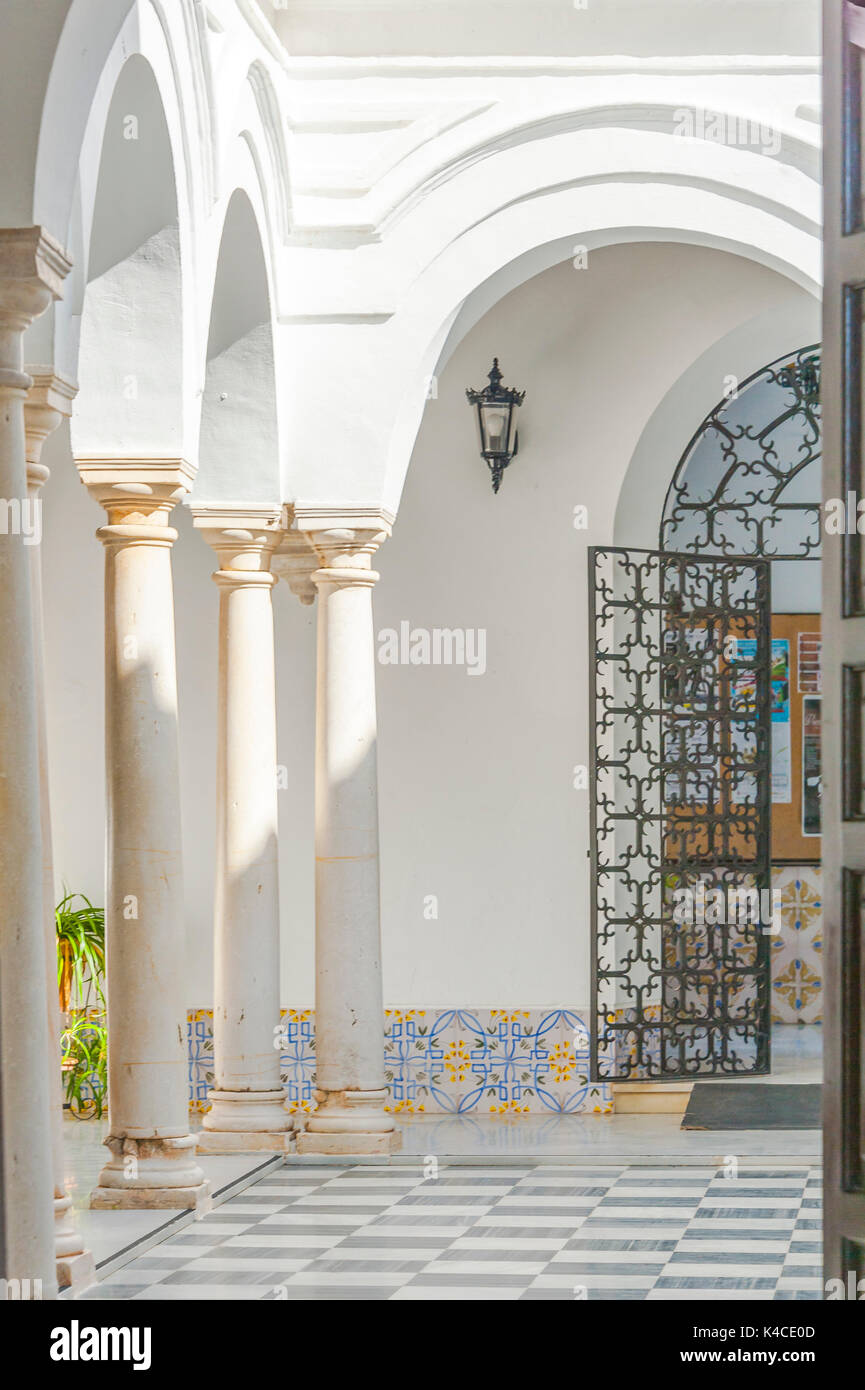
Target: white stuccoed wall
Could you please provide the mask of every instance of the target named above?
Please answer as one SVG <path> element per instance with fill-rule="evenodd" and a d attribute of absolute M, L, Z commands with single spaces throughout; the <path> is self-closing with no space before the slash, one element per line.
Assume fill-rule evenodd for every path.
<path fill-rule="evenodd" d="M 393 537 L 380 552 L 376 626 L 486 627 L 487 674 L 474 678 L 454 668 L 380 666 L 379 693 L 385 998 L 408 1006 L 457 1002 L 485 1007 L 581 1007 L 588 1004 L 588 796 L 571 788 L 573 767 L 588 762 L 586 546 L 612 542 L 619 489 L 644 427 L 678 378 L 716 341 L 757 314 L 788 314 L 791 302 L 801 301 L 806 319 L 814 311 L 811 297 L 751 262 L 692 247 L 638 245 L 591 252 L 587 271 L 560 264 L 517 289 L 488 313 L 464 340 L 438 380 L 438 398 L 427 404 Z M 520 451 L 495 498 L 478 452 L 464 387 L 481 387 L 495 353 L 509 383 L 525 388 Z M 723 372 L 740 370 L 734 361 L 721 370 L 707 406 L 696 391 L 667 428 L 668 476 L 704 413 L 723 393 Z M 583 502 L 591 508 L 589 534 L 572 529 L 573 507 Z M 438 921 L 424 920 L 424 897 L 438 895 Z M 662 498 L 646 488 L 656 532 Z"/>
<path fill-rule="evenodd" d="M 385 999 L 392 1004 L 514 1007 L 585 1006 L 588 1001 L 588 800 L 571 788 L 573 765 L 587 762 L 586 546 L 612 541 L 620 485 L 645 427 L 678 378 L 714 343 L 757 315 L 787 314 L 810 297 L 770 270 L 708 249 L 641 243 L 592 252 L 586 272 L 559 264 L 510 293 L 469 332 L 443 371 L 421 427 L 393 537 L 376 557 L 382 577 L 375 595 L 376 631 L 409 620 L 414 626 L 485 627 L 488 671 L 478 678 L 454 668 L 379 666 L 379 721 Z M 76 478 L 65 438 L 59 434 L 45 447 L 52 478 L 46 490 L 44 551 L 52 784 L 57 881 L 103 898 L 102 550 L 92 534 L 102 518 Z M 217 589 L 211 554 L 180 507 L 174 559 L 189 942 L 186 993 L 190 1006 L 211 1003 Z M 281 794 L 282 1002 L 313 1003 L 313 821 L 314 614 L 280 585 L 275 592 L 280 753 L 290 784 Z M 463 388 L 483 385 L 493 354 L 499 354 L 507 383 L 526 387 L 520 454 L 493 497 Z M 670 470 L 708 406 L 697 399 L 668 424 Z M 589 534 L 572 529 L 573 507 L 583 502 L 592 509 Z M 438 897 L 438 920 L 424 919 L 425 896 Z"/>

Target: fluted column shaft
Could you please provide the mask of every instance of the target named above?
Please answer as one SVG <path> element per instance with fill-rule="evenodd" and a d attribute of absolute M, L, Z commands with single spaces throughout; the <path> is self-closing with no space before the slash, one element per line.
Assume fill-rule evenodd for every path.
<path fill-rule="evenodd" d="M 0 868 L 4 907 L 0 921 L 0 1044 L 2 1048 L 2 1124 L 6 1278 L 18 1281 L 22 1296 L 54 1297 L 57 1290 L 54 1253 L 53 1180 L 49 1074 L 58 1064 L 56 1042 L 52 1053 L 46 1010 L 47 968 L 44 914 L 37 691 L 32 619 L 32 563 L 26 551 L 34 536 L 24 509 L 27 498 L 24 403 L 31 379 L 23 370 L 23 332 L 57 295 L 70 266 L 57 245 L 41 228 L 0 229 L 0 498 L 8 511 L 0 543 Z"/>
<path fill-rule="evenodd" d="M 391 1115 L 385 1111 L 384 1036 L 381 970 L 375 676 L 372 588 L 378 578 L 369 561 L 388 531 L 356 526 L 311 535 L 323 564 L 312 576 L 319 595 L 316 720 L 316 1067 L 318 1107 L 297 1143 L 300 1153 L 384 1153 L 399 1145 Z"/>
<path fill-rule="evenodd" d="M 171 549 L 177 534 L 168 524 L 168 513 L 191 484 L 192 470 L 180 460 L 77 459 L 82 480 L 108 513 L 108 522 L 97 533 L 105 548 L 107 859 L 106 912 L 108 998 L 108 1051 L 109 1157 L 90 1202 L 95 1207 L 203 1207 L 209 1202 L 208 1187 L 195 1160 L 195 1139 L 189 1132 L 186 1024 L 184 991 L 185 963 L 174 622 Z"/>
<path fill-rule="evenodd" d="M 195 524 L 218 553 L 219 568 L 213 577 L 219 589 L 219 631 L 217 765 L 217 837 L 215 903 L 214 1086 L 198 1147 L 204 1152 L 220 1153 L 287 1149 L 293 1128 L 281 1079 L 279 1037 L 280 984 L 276 711 L 272 588 L 277 579 L 269 570 L 272 553 L 280 538 L 279 511 L 255 513 L 249 507 L 231 518 L 216 508 L 194 508 Z"/>

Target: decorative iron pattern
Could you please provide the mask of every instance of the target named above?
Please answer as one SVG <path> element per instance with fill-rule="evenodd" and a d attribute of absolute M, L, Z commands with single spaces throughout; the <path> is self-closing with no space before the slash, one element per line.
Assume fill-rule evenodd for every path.
<path fill-rule="evenodd" d="M 820 346 L 812 345 L 776 360 L 746 380 L 731 397 L 718 405 L 700 425 L 679 462 L 666 499 L 660 531 L 660 549 L 668 551 L 788 560 L 819 559 L 821 551 L 821 484 Z"/>
<path fill-rule="evenodd" d="M 593 1029 L 590 1076 L 596 1081 L 664 1079 L 739 1073 L 763 1074 L 769 1070 L 770 994 L 770 581 L 767 561 L 690 556 L 614 548 L 590 549 L 592 764 L 592 817 Z"/>

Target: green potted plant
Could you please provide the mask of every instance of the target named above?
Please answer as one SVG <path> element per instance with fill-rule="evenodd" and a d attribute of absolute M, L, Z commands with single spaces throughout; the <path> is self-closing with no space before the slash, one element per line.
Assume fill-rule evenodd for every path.
<path fill-rule="evenodd" d="M 60 1006 L 65 1022 L 61 1036 L 62 1064 L 66 1105 L 77 1118 L 101 1118 L 105 1110 L 107 1090 L 107 1044 L 105 978 L 105 926 L 103 909 L 95 907 L 84 894 L 66 894 L 55 910 L 57 951 L 57 977 Z"/>

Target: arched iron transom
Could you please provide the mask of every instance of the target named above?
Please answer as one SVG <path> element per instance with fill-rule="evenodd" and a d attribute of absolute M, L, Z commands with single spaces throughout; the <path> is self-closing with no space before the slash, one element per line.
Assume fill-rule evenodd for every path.
<path fill-rule="evenodd" d="M 666 498 L 660 532 L 660 550 L 670 552 L 790 560 L 820 559 L 821 547 L 821 485 L 820 348 L 818 343 L 779 358 L 731 390 L 698 427 L 677 467 Z"/>

